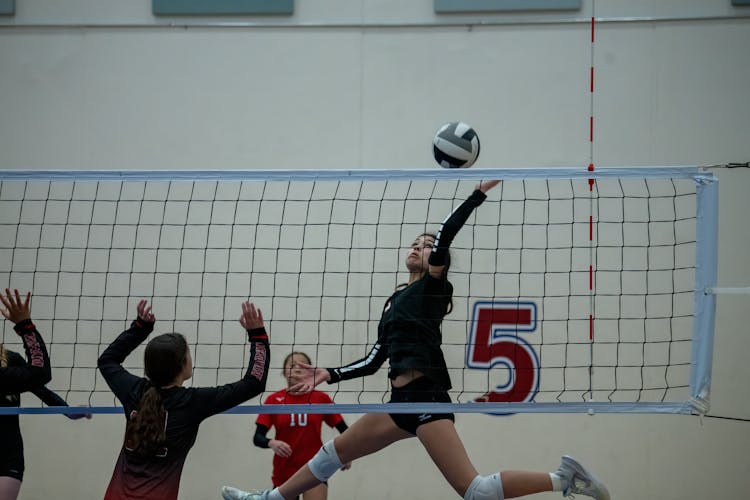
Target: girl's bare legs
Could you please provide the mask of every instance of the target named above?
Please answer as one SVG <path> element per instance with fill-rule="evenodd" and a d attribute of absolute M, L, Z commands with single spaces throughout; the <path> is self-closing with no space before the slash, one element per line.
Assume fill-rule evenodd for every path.
<path fill-rule="evenodd" d="M 453 422 L 449 420 L 437 420 L 420 426 L 417 430 L 417 435 L 435 464 L 454 489 L 463 498 L 469 486 L 478 473 L 472 464 L 464 447 L 455 429 Z M 501 476 L 503 489 L 505 498 L 512 498 L 547 491 L 552 491 L 552 485 L 549 473 L 525 471 L 502 471 Z"/>
<path fill-rule="evenodd" d="M 328 486 L 322 483 L 317 486 L 305 492 L 302 496 L 302 500 L 327 500 Z"/>
<path fill-rule="evenodd" d="M 17 479 L 12 477 L 6 476 L 0 476 L 0 499 L 5 500 L 13 500 L 17 499 L 20 489 L 22 483 Z"/>
<path fill-rule="evenodd" d="M 417 427 L 417 436 L 440 471 L 457 493 L 463 497 L 469 486 L 478 473 L 471 462 L 465 448 L 456 431 L 453 422 L 449 420 L 437 420 Z"/>
<path fill-rule="evenodd" d="M 347 463 L 380 450 L 399 440 L 413 437 L 413 435 L 397 427 L 389 415 L 382 413 L 375 414 L 365 414 L 351 425 L 345 432 L 334 439 L 334 446 L 341 463 Z M 322 483 L 311 472 L 308 465 L 305 465 L 280 487 L 279 491 L 285 499 L 291 499 Z"/>
<path fill-rule="evenodd" d="M 501 471 L 501 476 L 505 498 L 513 498 L 536 493 L 554 491 L 549 473 L 545 472 L 525 471 L 518 471 L 512 470 L 510 471 Z"/>

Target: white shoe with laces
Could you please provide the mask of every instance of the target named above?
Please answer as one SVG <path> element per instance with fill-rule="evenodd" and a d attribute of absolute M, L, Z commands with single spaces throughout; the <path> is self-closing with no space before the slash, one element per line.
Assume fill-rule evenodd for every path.
<path fill-rule="evenodd" d="M 566 455 L 562 457 L 561 465 L 555 473 L 568 483 L 563 492 L 563 497 L 568 497 L 573 498 L 573 494 L 579 494 L 588 496 L 598 500 L 610 500 L 610 495 L 608 489 L 598 478 L 572 457 Z"/>
<path fill-rule="evenodd" d="M 264 500 L 267 496 L 267 491 L 262 491 L 246 492 L 230 486 L 222 486 L 221 492 L 223 500 Z"/>

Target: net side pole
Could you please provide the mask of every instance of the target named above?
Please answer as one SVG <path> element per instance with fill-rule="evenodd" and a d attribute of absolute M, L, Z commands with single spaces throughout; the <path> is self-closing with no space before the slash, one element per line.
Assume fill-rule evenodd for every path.
<path fill-rule="evenodd" d="M 693 334 L 691 360 L 690 392 L 695 409 L 700 413 L 707 413 L 709 406 L 709 400 L 712 366 L 716 299 L 714 294 L 705 294 L 704 290 L 716 285 L 717 269 L 718 219 L 718 181 L 714 176 L 697 178 L 696 223 L 696 259 Z"/>

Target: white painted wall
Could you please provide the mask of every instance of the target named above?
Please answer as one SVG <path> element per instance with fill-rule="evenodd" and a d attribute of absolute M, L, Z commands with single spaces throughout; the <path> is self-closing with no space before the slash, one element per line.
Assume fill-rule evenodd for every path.
<path fill-rule="evenodd" d="M 0 21 L 0 169 L 435 168 L 428 144 L 435 129 L 446 120 L 461 119 L 475 125 L 483 140 L 482 156 L 477 167 L 588 165 L 588 141 L 590 41 L 587 22 L 527 24 L 535 15 L 488 16 L 495 26 L 415 26 L 452 20 L 470 23 L 478 16 L 435 16 L 428 1 L 300 1 L 292 19 L 154 19 L 148 2 L 26 0 L 17 2 L 17 16 Z M 599 22 L 594 53 L 596 72 L 594 161 L 598 165 L 712 164 L 750 160 L 750 24 L 748 12 L 722 0 L 679 2 L 618 2 L 596 1 L 597 18 L 697 17 L 682 21 Z M 747 497 L 750 436 L 746 422 L 673 416 L 569 416 L 519 415 L 505 418 L 460 415 L 457 426 L 479 470 L 489 473 L 500 468 L 554 469 L 562 452 L 581 456 L 610 484 L 614 498 L 734 499 Z M 91 422 L 70 422 L 62 417 L 23 416 L 27 471 L 21 498 L 101 498 L 122 439 L 122 417 L 98 415 Z M 250 417 L 222 416 L 206 421 L 183 473 L 181 499 L 217 498 L 221 483 L 263 487 L 270 476 L 270 452 L 252 448 Z M 455 497 L 415 440 L 363 460 L 331 481 L 331 499 L 403 498 L 426 499 Z M 722 296 L 718 304 L 712 414 L 750 419 L 748 391 L 746 296 Z M 720 285 L 750 285 L 748 210 L 749 171 L 721 169 Z M 587 20 L 593 4 L 588 0 L 582 12 L 540 15 L 538 19 Z M 222 28 L 204 24 L 223 21 L 262 23 L 262 28 Z M 156 26 L 165 23 L 205 23 L 195 28 Z M 271 380 L 269 388 L 281 387 L 281 380 Z"/>

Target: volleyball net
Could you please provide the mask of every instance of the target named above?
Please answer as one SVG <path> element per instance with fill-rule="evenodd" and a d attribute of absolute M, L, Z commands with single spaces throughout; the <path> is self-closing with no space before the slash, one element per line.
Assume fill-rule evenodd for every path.
<path fill-rule="evenodd" d="M 603 168 L 593 172 L 577 168 L 520 169 L 312 171 L 0 171 L 0 285 L 33 292 L 32 317 L 48 344 L 54 372 L 50 386 L 72 405 L 90 405 L 98 413 L 122 411 L 96 367 L 97 356 L 136 316 L 135 306 L 141 297 L 152 301 L 157 333 L 176 331 L 186 335 L 194 360 L 193 386 L 217 385 L 239 379 L 247 366 L 246 334 L 238 322 L 242 302 L 249 299 L 262 309 L 271 340 L 272 365 L 268 386 L 281 381 L 281 361 L 291 351 L 305 351 L 318 366 L 341 366 L 366 356 L 377 338 L 377 326 L 385 301 L 408 277 L 403 261 L 408 247 L 420 233 L 436 231 L 443 219 L 470 194 L 479 179 L 503 179 L 467 222 L 452 244 L 453 311 L 442 321 L 443 349 L 452 382 L 452 404 L 439 406 L 454 412 L 625 412 L 704 413 L 708 411 L 714 320 L 716 265 L 718 185 L 715 176 L 696 167 L 645 167 L 641 168 Z M 313 404 L 306 410 L 318 413 L 421 412 L 425 410 L 386 404 L 390 391 L 386 364 L 377 375 L 320 387 L 333 397 L 335 409 Z M 291 411 L 286 405 L 261 406 L 262 396 L 233 411 L 275 413 Z M 7 349 L 24 352 L 8 321 L 3 322 L 2 341 Z M 22 408 L 3 412 L 40 413 L 65 411 L 44 408 L 30 395 Z M 125 367 L 142 375 L 142 346 L 126 360 Z"/>

